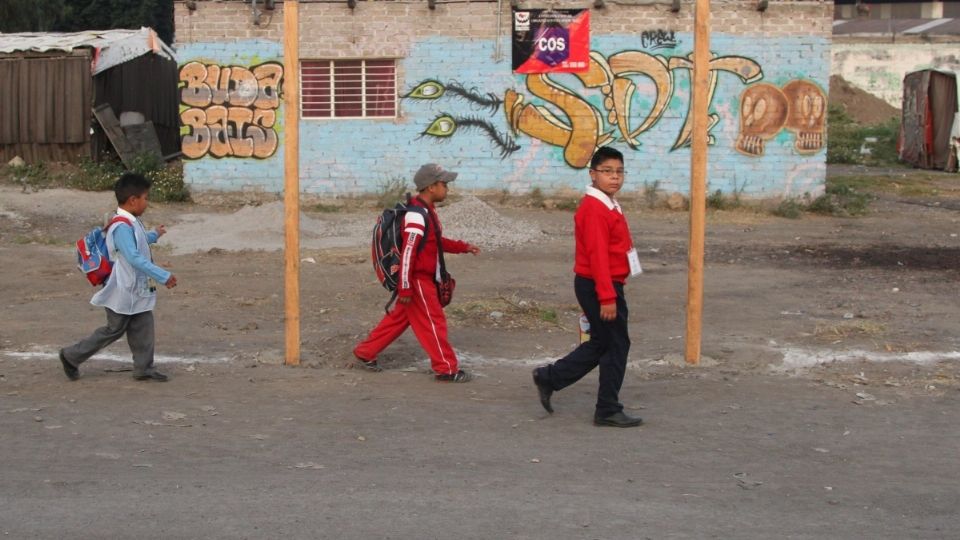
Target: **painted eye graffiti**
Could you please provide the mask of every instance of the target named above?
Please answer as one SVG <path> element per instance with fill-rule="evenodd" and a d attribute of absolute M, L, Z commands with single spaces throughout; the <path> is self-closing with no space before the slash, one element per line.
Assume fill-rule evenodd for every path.
<path fill-rule="evenodd" d="M 431 136 L 442 140 L 451 137 L 460 129 L 478 129 L 485 133 L 499 150 L 501 159 L 504 159 L 521 148 L 511 136 L 500 133 L 488 120 L 475 117 L 454 117 L 450 114 L 444 113 L 434 119 L 425 131 L 420 136 Z"/>
<path fill-rule="evenodd" d="M 408 93 L 401 97 L 405 98 L 416 99 L 439 99 L 445 92 L 445 88 L 443 84 L 435 80 L 425 80 Z"/>
<path fill-rule="evenodd" d="M 453 135 L 457 128 L 456 120 L 452 117 L 448 115 L 442 115 L 434 120 L 422 134 L 437 137 L 449 137 Z"/>

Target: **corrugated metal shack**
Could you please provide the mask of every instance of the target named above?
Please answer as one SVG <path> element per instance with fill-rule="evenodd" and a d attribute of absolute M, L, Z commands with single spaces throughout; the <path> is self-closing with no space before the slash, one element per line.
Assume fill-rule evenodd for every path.
<path fill-rule="evenodd" d="M 153 122 L 163 154 L 174 154 L 179 151 L 178 76 L 175 54 L 149 27 L 136 30 L 113 30 L 70 33 L 16 33 L 0 34 L 0 158 L 6 161 L 18 155 L 29 163 L 45 161 L 79 161 L 84 158 L 98 159 L 111 145 L 92 112 L 93 108 L 107 103 L 118 117 L 132 118 L 131 122 Z"/>

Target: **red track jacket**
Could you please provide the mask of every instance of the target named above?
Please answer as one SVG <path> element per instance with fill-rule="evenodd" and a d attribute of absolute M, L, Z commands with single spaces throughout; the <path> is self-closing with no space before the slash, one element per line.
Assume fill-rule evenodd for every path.
<path fill-rule="evenodd" d="M 428 205 L 417 197 L 412 200 L 413 205 L 427 208 L 430 221 L 428 225 L 422 216 L 416 212 L 407 212 L 404 217 L 403 240 L 403 248 L 400 260 L 400 276 L 398 288 L 398 297 L 411 297 L 413 293 L 411 286 L 411 277 L 428 277 L 439 283 L 439 253 L 436 238 L 441 238 L 444 253 L 466 253 L 469 245 L 465 242 L 443 238 L 438 216 L 433 205 Z M 424 230 L 428 231 L 426 242 L 420 250 L 420 243 L 424 241 Z"/>

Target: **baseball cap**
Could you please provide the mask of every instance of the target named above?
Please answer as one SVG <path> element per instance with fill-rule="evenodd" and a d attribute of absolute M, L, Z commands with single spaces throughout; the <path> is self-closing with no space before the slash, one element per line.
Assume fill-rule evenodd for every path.
<path fill-rule="evenodd" d="M 420 167 L 414 177 L 414 185 L 419 192 L 437 182 L 451 182 L 457 178 L 458 173 L 446 170 L 441 166 L 435 163 L 429 163 Z"/>

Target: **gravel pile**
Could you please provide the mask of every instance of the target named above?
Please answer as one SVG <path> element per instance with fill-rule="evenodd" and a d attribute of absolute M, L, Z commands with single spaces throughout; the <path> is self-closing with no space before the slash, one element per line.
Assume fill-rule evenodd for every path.
<path fill-rule="evenodd" d="M 516 246 L 539 239 L 544 236 L 540 228 L 535 225 L 503 216 L 492 207 L 472 195 L 466 195 L 460 201 L 437 208 L 439 214 L 445 237 L 467 241 L 486 249 L 492 249 Z"/>
<path fill-rule="evenodd" d="M 284 209 L 281 200 L 256 206 L 246 206 L 232 214 L 191 214 L 183 216 L 181 222 L 168 228 L 168 234 L 161 239 L 161 245 L 170 245 L 173 254 L 185 254 L 217 248 L 228 251 L 255 250 L 278 250 L 284 247 Z M 543 235 L 539 228 L 501 215 L 496 210 L 473 196 L 466 196 L 462 200 L 438 209 L 446 236 L 471 242 L 487 249 L 515 246 L 537 239 Z M 300 213 L 301 247 L 311 249 L 367 247 L 377 214 L 372 211 L 368 214 L 335 214 L 319 219 Z"/>

